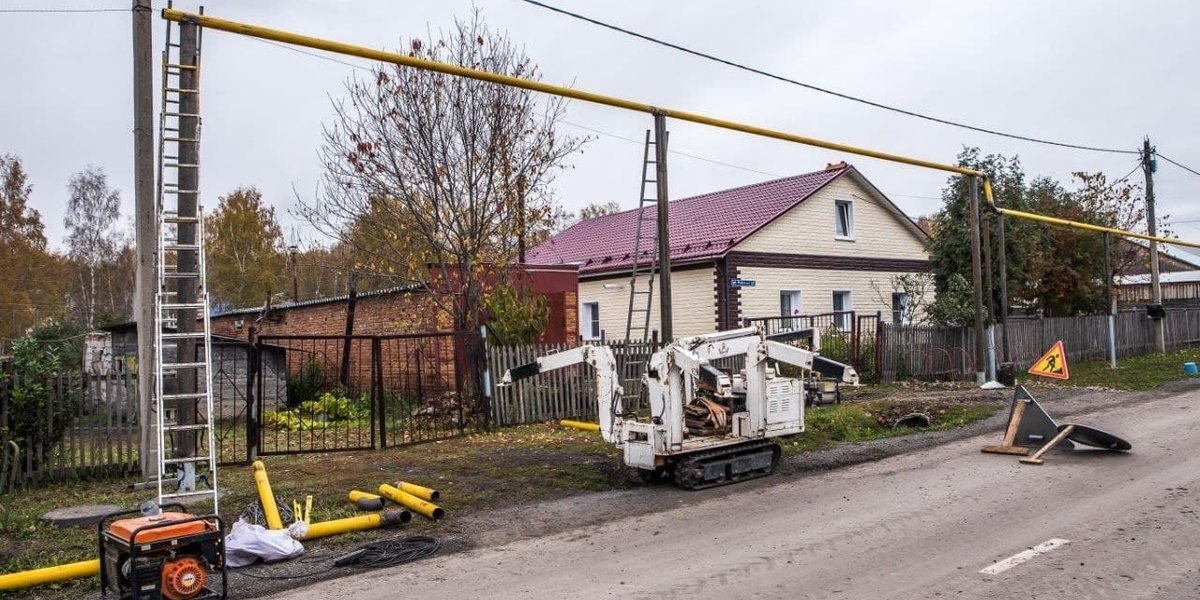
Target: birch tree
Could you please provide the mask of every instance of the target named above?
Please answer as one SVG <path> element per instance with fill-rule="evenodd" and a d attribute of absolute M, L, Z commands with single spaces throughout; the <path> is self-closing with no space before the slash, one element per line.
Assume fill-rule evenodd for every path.
<path fill-rule="evenodd" d="M 206 221 L 208 281 L 211 292 L 218 302 L 236 307 L 260 306 L 270 293 L 283 290 L 285 261 L 282 230 L 277 221 L 273 208 L 264 204 L 261 193 L 255 187 L 244 187 L 220 197 L 217 209 Z"/>
<path fill-rule="evenodd" d="M 119 233 L 115 227 L 120 215 L 120 196 L 118 191 L 109 188 L 106 175 L 101 168 L 89 165 L 82 171 L 73 175 L 69 183 L 69 198 L 64 222 L 67 232 L 66 242 L 68 250 L 68 257 L 76 268 L 76 276 L 79 287 L 79 305 L 76 311 L 84 325 L 90 328 L 95 326 L 98 273 L 105 264 L 114 262 L 118 247 Z"/>

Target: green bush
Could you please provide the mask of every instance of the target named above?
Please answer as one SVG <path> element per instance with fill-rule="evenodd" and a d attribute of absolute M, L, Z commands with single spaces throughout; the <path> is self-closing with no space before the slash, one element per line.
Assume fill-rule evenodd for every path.
<path fill-rule="evenodd" d="M 291 409 L 275 411 L 266 411 L 263 415 L 263 423 L 268 427 L 288 431 L 313 430 L 323 429 L 333 423 L 348 421 L 363 418 L 369 414 L 369 396 L 365 395 L 357 400 L 353 400 L 339 393 L 325 392 L 315 399 L 303 402 Z"/>
<path fill-rule="evenodd" d="M 54 345 L 29 337 L 15 341 L 11 348 L 11 367 L 0 373 L 0 403 L 6 407 L 4 423 L 0 423 L 0 441 L 14 440 L 25 448 L 41 448 L 48 451 L 60 441 L 72 423 L 81 401 L 81 394 L 68 386 L 56 385 L 56 380 L 63 365 Z M 23 465 L 37 469 L 40 458 L 36 453 L 29 461 L 22 461 Z"/>
<path fill-rule="evenodd" d="M 321 366 L 315 356 L 310 355 L 305 362 L 298 374 L 289 376 L 286 382 L 287 402 L 289 408 L 294 408 L 307 401 L 315 399 L 322 391 L 323 386 Z"/>

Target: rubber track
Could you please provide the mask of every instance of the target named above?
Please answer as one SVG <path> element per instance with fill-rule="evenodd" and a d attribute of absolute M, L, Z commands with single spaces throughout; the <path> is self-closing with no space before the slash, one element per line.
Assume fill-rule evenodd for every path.
<path fill-rule="evenodd" d="M 686 470 L 713 458 L 726 458 L 732 455 L 742 454 L 763 448 L 775 448 L 775 453 L 770 468 L 765 471 L 757 471 L 736 476 L 735 478 L 709 482 L 702 481 L 695 485 L 690 485 L 676 477 L 674 482 L 687 490 L 701 490 L 767 476 L 773 474 L 778 464 L 782 449 L 777 442 L 769 440 L 759 440 L 731 447 L 727 447 L 709 451 L 690 454 L 674 466 L 677 474 L 681 468 Z"/>

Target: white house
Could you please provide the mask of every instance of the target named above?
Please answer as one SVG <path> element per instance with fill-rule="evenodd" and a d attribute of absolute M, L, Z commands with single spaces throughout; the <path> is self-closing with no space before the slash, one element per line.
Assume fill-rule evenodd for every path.
<path fill-rule="evenodd" d="M 885 321 L 895 321 L 902 311 L 894 310 L 912 301 L 892 285 L 895 275 L 930 271 L 925 234 L 853 166 L 839 162 L 823 170 L 673 201 L 669 211 L 673 327 L 676 338 L 740 326 L 742 319 L 849 311 L 872 314 L 880 310 Z M 579 270 L 580 335 L 585 339 L 624 337 L 630 301 L 630 278 L 639 210 L 635 209 L 578 223 L 533 249 L 527 261 L 533 264 L 578 264 Z M 650 329 L 658 329 L 658 301 L 654 298 Z M 840 315 L 834 322 L 848 326 L 848 315 Z M 653 248 L 642 248 L 643 266 Z"/>

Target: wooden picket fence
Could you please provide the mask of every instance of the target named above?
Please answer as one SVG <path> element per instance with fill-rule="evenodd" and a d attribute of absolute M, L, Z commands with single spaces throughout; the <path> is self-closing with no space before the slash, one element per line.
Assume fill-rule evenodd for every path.
<path fill-rule="evenodd" d="M 879 331 L 881 354 L 881 379 L 888 382 L 908 379 L 941 380 L 963 380 L 973 378 L 975 370 L 975 343 L 971 328 L 884 324 Z M 1063 340 L 1068 361 L 1104 360 L 1109 354 L 1108 317 L 1103 315 L 1049 318 L 1010 318 L 1007 330 L 1001 325 L 996 325 L 995 344 L 998 362 L 1005 335 L 1009 335 L 1010 359 L 1020 371 L 1026 369 L 1058 340 Z M 1141 310 L 1117 313 L 1113 316 L 1117 357 L 1146 354 L 1154 351 L 1153 321 Z M 1200 344 L 1200 308 L 1168 310 L 1164 323 L 1166 348 L 1173 350 Z"/>
<path fill-rule="evenodd" d="M 505 387 L 497 384 L 507 370 L 533 362 L 539 357 L 555 352 L 579 347 L 579 344 L 534 344 L 525 346 L 493 347 L 488 348 L 492 418 L 493 425 L 504 426 L 570 418 L 596 421 L 598 408 L 594 370 L 585 364 L 546 372 Z M 644 363 L 658 347 L 657 341 L 622 341 L 606 340 L 601 342 L 613 350 L 621 383 L 624 388 L 626 409 L 638 410 L 644 400 L 640 378 L 644 368 Z"/>
<path fill-rule="evenodd" d="M 138 470 L 137 377 L 135 373 L 111 373 L 103 375 L 92 375 L 77 371 L 61 373 L 41 380 L 52 389 L 51 401 L 36 406 L 36 414 L 18 414 L 11 392 L 26 383 L 20 374 L 14 374 L 0 381 L 0 444 L 4 448 L 0 458 L 0 493 L 42 482 L 131 473 Z M 64 432 L 60 440 L 52 444 L 19 438 L 4 425 L 14 419 L 32 419 L 42 428 L 62 427 Z"/>

